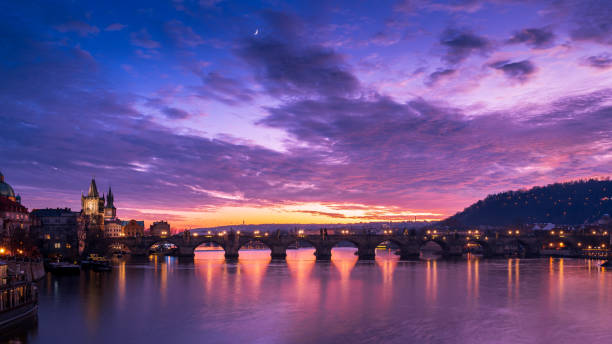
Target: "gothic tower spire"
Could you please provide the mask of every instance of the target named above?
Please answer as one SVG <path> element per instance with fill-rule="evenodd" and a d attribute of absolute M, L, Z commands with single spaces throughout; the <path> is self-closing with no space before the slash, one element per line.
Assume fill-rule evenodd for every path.
<path fill-rule="evenodd" d="M 92 178 L 88 193 L 88 197 L 99 197 L 99 194 L 97 188 L 96 183 L 94 178 Z"/>

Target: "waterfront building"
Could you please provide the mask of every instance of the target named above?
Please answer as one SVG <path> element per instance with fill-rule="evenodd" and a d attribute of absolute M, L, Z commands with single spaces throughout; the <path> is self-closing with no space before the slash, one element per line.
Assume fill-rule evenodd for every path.
<path fill-rule="evenodd" d="M 21 197 L 15 193 L 11 185 L 5 182 L 4 177 L 0 171 L 0 254 L 23 254 L 23 247 L 25 239 L 28 236 L 32 221 L 29 213 L 26 207 L 21 204 Z"/>
<path fill-rule="evenodd" d="M 123 233 L 128 237 L 140 237 L 144 236 L 144 221 L 141 221 L 132 220 L 128 221 L 124 221 L 122 222 L 123 226 Z"/>
<path fill-rule="evenodd" d="M 170 226 L 168 222 L 164 221 L 157 221 L 150 225 L 149 232 L 150 236 L 158 236 L 163 238 L 167 237 L 171 234 L 170 230 Z"/>
<path fill-rule="evenodd" d="M 35 239 L 42 254 L 47 257 L 56 257 L 75 258 L 78 254 L 78 234 L 81 223 L 80 218 L 80 213 L 73 211 L 69 208 L 62 208 L 52 209 L 49 208 L 45 209 L 36 209 L 32 211 L 33 222 L 32 231 L 32 237 Z"/>
<path fill-rule="evenodd" d="M 107 237 L 114 238 L 121 237 L 125 235 L 123 231 L 123 226 L 121 221 L 117 219 L 114 219 L 109 221 L 105 221 L 104 230 L 104 236 Z"/>

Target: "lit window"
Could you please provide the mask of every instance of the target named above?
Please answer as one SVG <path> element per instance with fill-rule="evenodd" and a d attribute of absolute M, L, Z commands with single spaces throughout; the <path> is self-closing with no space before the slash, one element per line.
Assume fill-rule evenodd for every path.
<path fill-rule="evenodd" d="M 61 248 L 61 243 L 55 243 L 54 246 L 54 248 L 58 249 Z"/>
<path fill-rule="evenodd" d="M 45 234 L 44 236 L 45 240 L 50 240 L 51 236 L 50 238 L 50 234 Z"/>

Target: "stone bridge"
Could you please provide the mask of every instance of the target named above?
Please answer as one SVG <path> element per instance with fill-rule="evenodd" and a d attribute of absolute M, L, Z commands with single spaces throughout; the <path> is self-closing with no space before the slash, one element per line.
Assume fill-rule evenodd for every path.
<path fill-rule="evenodd" d="M 240 247 L 252 242 L 260 242 L 269 248 L 273 259 L 284 259 L 288 248 L 298 242 L 305 242 L 314 247 L 316 260 L 331 260 L 332 249 L 342 242 L 352 243 L 357 249 L 357 254 L 360 260 L 374 260 L 376 247 L 383 243 L 390 243 L 397 248 L 400 258 L 405 260 L 418 258 L 423 247 L 429 242 L 434 242 L 440 246 L 444 257 L 460 256 L 471 248 L 477 246 L 485 257 L 502 257 L 511 254 L 518 254 L 529 257 L 538 256 L 544 251 L 561 249 L 574 255 L 583 248 L 609 242 L 609 237 L 590 235 L 557 235 L 546 232 L 521 234 L 517 231 L 498 232 L 489 232 L 467 231 L 457 232 L 429 230 L 410 231 L 404 230 L 385 230 L 382 234 L 364 231 L 336 230 L 333 234 L 328 235 L 326 231 L 318 234 L 291 233 L 278 231 L 270 233 L 248 232 L 226 232 L 203 234 L 186 232 L 165 238 L 150 236 L 123 238 L 109 238 L 99 239 L 85 251 L 108 254 L 119 247 L 133 255 L 148 255 L 153 245 L 161 243 L 170 243 L 176 245 L 178 256 L 193 256 L 196 248 L 202 244 L 213 243 L 224 249 L 226 259 L 238 259 Z"/>

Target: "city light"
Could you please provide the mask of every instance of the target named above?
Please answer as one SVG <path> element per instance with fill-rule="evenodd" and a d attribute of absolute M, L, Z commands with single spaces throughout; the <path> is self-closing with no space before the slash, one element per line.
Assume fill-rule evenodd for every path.
<path fill-rule="evenodd" d="M 4 254 L 5 252 L 5 248 L 0 248 L 0 254 Z"/>
<path fill-rule="evenodd" d="M 196 237 L 200 234 L 197 233 L 193 233 L 193 236 Z M 163 235 L 167 234 L 165 233 L 167 232 L 162 232 Z"/>
<path fill-rule="evenodd" d="M 521 231 L 517 230 L 516 229 L 515 234 L 519 234 L 520 232 Z"/>

